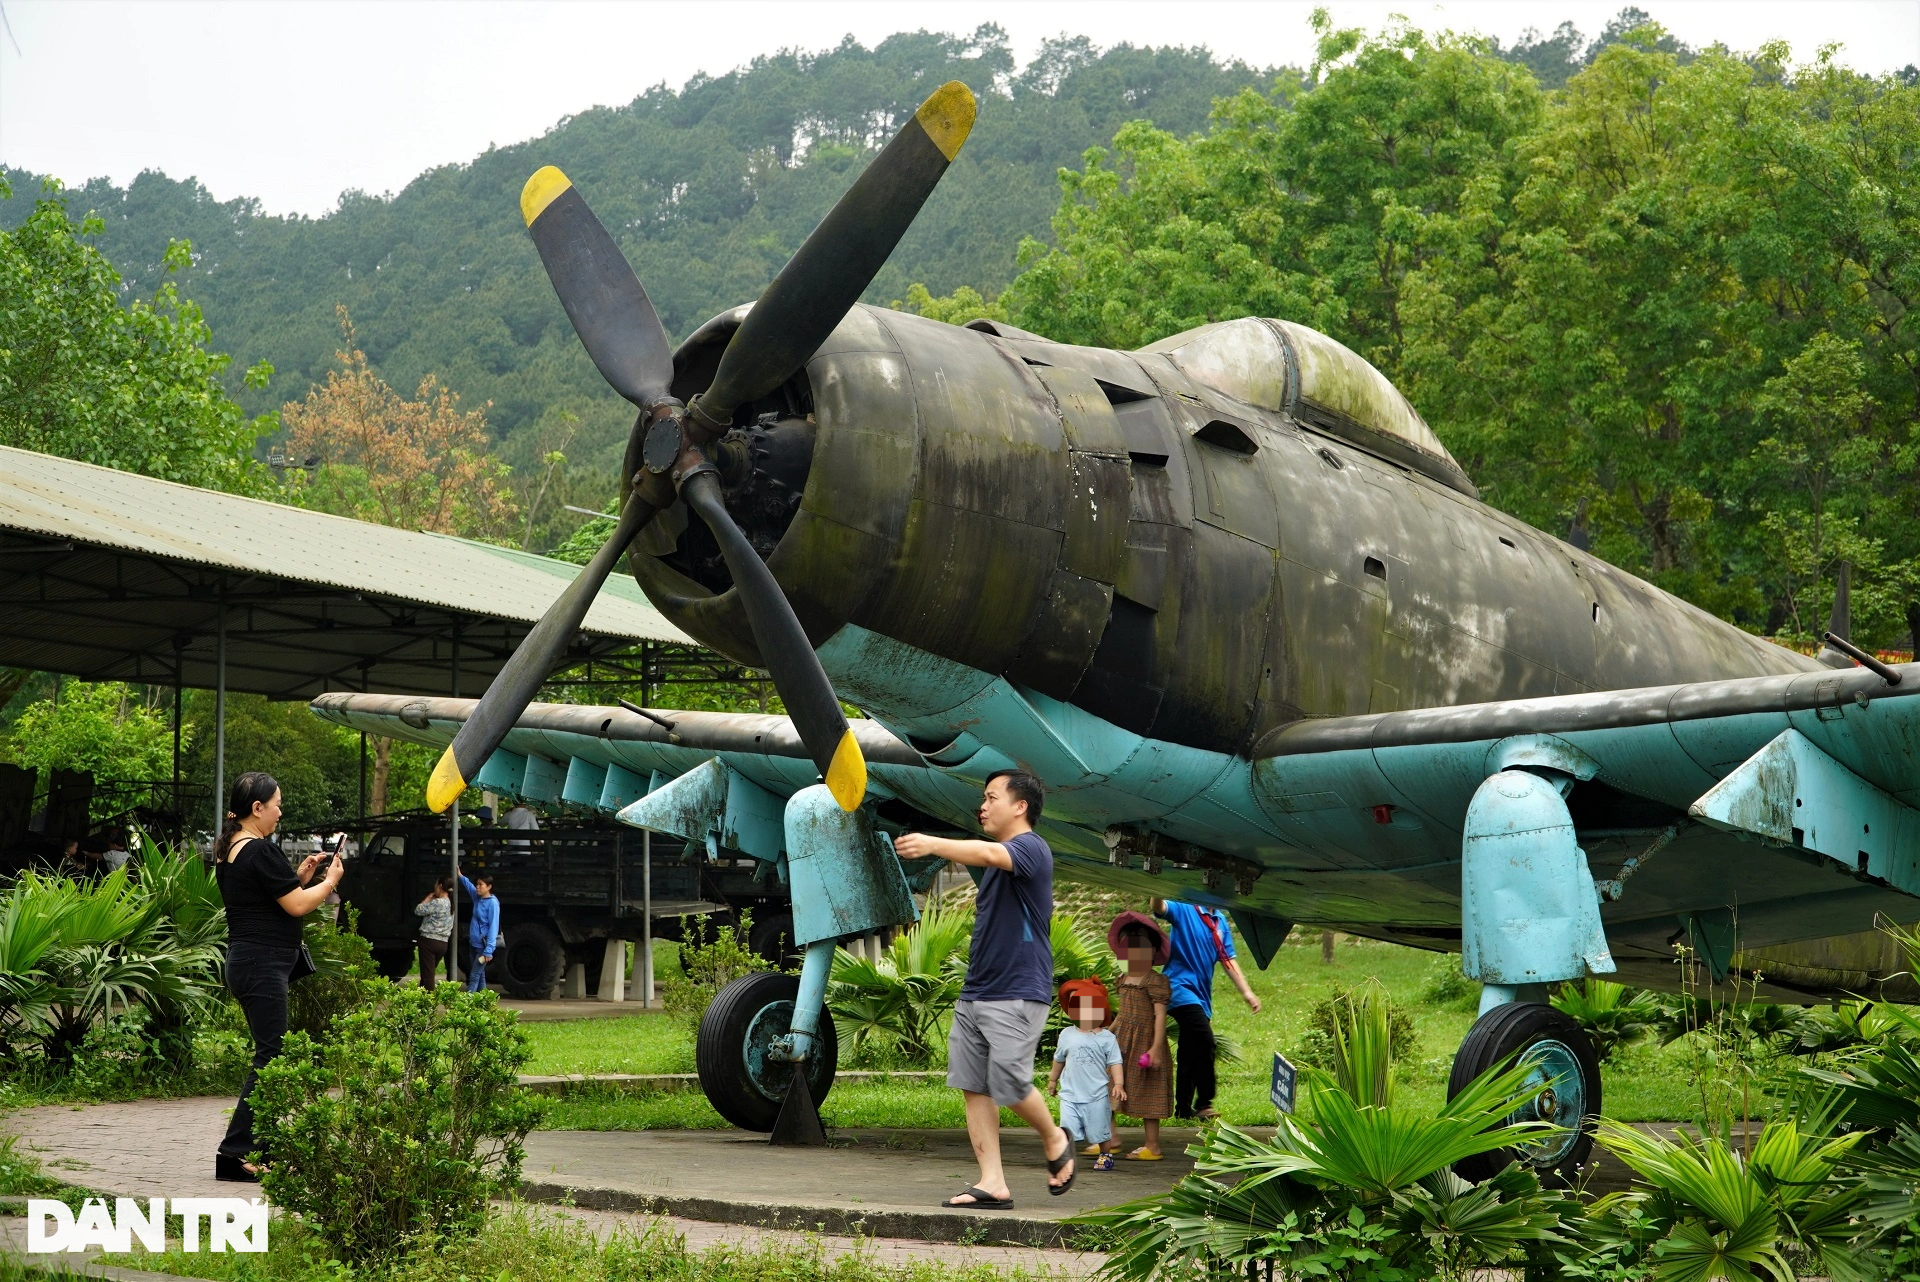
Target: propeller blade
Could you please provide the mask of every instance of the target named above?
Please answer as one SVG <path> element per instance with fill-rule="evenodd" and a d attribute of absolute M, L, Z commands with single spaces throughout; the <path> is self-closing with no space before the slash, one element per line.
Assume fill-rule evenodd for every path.
<path fill-rule="evenodd" d="M 436 765 L 428 783 L 427 802 L 432 812 L 442 812 L 452 805 L 511 730 L 547 676 L 558 666 L 606 578 L 625 550 L 658 510 L 636 494 L 630 495 L 615 530 L 526 637 L 490 685 Z"/>
<path fill-rule="evenodd" d="M 552 284 L 588 354 L 613 390 L 644 410 L 667 396 L 673 373 L 671 344 L 641 283 L 614 241 L 563 172 L 549 165 L 535 172 L 522 190 L 521 210 Z"/>
<path fill-rule="evenodd" d="M 708 420 L 725 424 L 737 408 L 777 388 L 808 360 L 861 296 L 913 221 L 966 140 L 975 119 L 976 100 L 966 85 L 954 80 L 934 92 L 846 192 L 790 260 L 747 315 L 723 355 L 712 384 L 699 401 Z"/>
<path fill-rule="evenodd" d="M 787 598 L 770 571 L 725 508 L 718 480 L 710 471 L 690 475 L 682 484 L 679 497 L 704 520 L 714 535 L 745 606 L 756 643 L 799 734 L 839 805 L 846 811 L 856 810 L 865 795 L 867 778 L 866 763 L 828 679 Z"/>

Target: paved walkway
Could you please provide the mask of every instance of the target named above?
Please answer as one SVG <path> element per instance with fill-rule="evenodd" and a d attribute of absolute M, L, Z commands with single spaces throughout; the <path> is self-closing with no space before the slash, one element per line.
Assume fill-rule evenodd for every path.
<path fill-rule="evenodd" d="M 1018 1208 L 1013 1212 L 941 1212 L 938 1201 L 971 1183 L 973 1166 L 963 1132 L 913 1131 L 841 1133 L 829 1149 L 771 1149 L 762 1138 L 732 1131 L 545 1132 L 530 1135 L 524 1176 L 529 1200 L 576 1203 L 568 1211 L 604 1235 L 620 1225 L 636 1230 L 661 1217 L 693 1247 L 772 1240 L 817 1240 L 830 1255 L 864 1251 L 884 1260 L 942 1259 L 1083 1276 L 1099 1266 L 1100 1256 L 1042 1248 L 1062 1241 L 1062 1216 L 1164 1188 L 1189 1167 L 1183 1157 L 1152 1164 L 1129 1163 L 1110 1175 L 1086 1171 L 1066 1197 L 1049 1198 L 1036 1138 L 1009 1134 L 1006 1155 Z M 233 1196 L 246 1188 L 212 1179 L 212 1155 L 226 1124 L 232 1100 L 202 1098 L 25 1109 L 0 1122 L 52 1175 L 122 1196 Z M 1185 1133 L 1168 1136 L 1170 1153 L 1185 1147 Z"/>

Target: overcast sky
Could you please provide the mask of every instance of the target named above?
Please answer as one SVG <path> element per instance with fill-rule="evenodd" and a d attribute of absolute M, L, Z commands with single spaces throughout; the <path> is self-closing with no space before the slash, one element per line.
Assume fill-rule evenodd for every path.
<path fill-rule="evenodd" d="M 12 37 L 0 31 L 0 162 L 77 182 L 102 174 L 124 183 L 146 167 L 198 178 L 219 197 L 257 196 L 269 212 L 324 214 L 344 190 L 395 191 L 422 170 L 541 134 L 561 117 L 598 105 L 622 104 L 663 79 L 677 87 L 695 72 L 720 73 L 782 47 L 829 47 L 848 34 L 870 46 L 895 31 L 926 26 L 965 32 L 990 21 L 1005 28 L 1023 62 L 1049 35 L 1086 34 L 1098 44 L 1198 44 L 1259 66 L 1309 61 L 1311 0 L 954 0 L 939 6 L 887 2 L 722 0 L 496 2 L 323 0 L 168 2 L 164 0 L 0 0 Z M 1640 5 L 1689 44 L 1721 43 L 1743 51 L 1782 37 L 1805 59 L 1824 42 L 1840 42 L 1848 65 L 1877 74 L 1920 62 L 1920 0 L 1639 0 Z M 1377 27 L 1396 11 L 1425 27 L 1480 31 L 1510 43 L 1528 26 L 1548 30 L 1569 18 L 1591 38 L 1626 0 L 1452 0 L 1448 3 L 1333 3 L 1339 24 Z"/>

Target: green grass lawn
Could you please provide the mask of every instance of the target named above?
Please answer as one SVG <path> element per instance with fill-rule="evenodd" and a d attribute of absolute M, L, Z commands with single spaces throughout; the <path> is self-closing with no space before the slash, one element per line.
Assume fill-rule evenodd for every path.
<path fill-rule="evenodd" d="M 1265 971 L 1247 971 L 1264 1009 L 1253 1015 L 1222 974 L 1216 979 L 1215 1028 L 1241 1050 L 1239 1062 L 1221 1062 L 1219 1109 L 1229 1121 L 1247 1126 L 1272 1122 L 1267 1079 L 1275 1050 L 1295 1059 L 1312 1005 L 1334 990 L 1376 980 L 1413 1015 L 1418 1042 L 1401 1072 L 1408 1103 L 1433 1108 L 1442 1103 L 1453 1054 L 1475 1017 L 1470 1001 L 1446 1005 L 1423 1004 L 1419 998 L 1436 965 L 1434 953 L 1353 938 L 1336 945 L 1333 964 L 1322 963 L 1317 935 L 1302 933 L 1284 947 Z M 693 1047 L 685 1026 L 677 1019 L 657 1014 L 608 1019 L 523 1024 L 534 1051 L 529 1074 L 692 1072 Z M 1686 1120 L 1701 1109 L 1685 1048 L 1642 1045 L 1619 1051 L 1603 1068 L 1605 1112 L 1620 1120 Z M 959 1095 L 937 1082 L 898 1080 L 838 1083 L 822 1107 L 823 1120 L 835 1127 L 958 1127 L 963 1125 Z M 719 1127 L 725 1125 L 696 1090 L 642 1095 L 594 1094 L 550 1101 L 546 1128 L 615 1130 Z"/>

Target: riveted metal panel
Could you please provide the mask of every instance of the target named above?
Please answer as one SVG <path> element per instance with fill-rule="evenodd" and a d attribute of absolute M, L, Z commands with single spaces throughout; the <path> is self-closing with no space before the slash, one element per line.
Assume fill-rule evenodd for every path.
<path fill-rule="evenodd" d="M 990 672 L 1005 671 L 1050 585 L 1062 538 L 1060 532 L 1000 517 L 917 500 L 912 505 L 901 557 L 903 572 L 894 575 L 865 602 L 853 620 L 934 654 Z"/>
<path fill-rule="evenodd" d="M 1056 570 L 1034 625 L 1023 644 L 1019 656 L 1005 671 L 1009 679 L 1062 700 L 1071 695 L 1092 659 L 1105 628 L 1111 605 L 1112 587 L 1064 569 Z"/>
<path fill-rule="evenodd" d="M 981 334 L 908 316 L 890 321 L 905 353 L 921 428 L 917 499 L 1049 530 L 1063 530 L 1067 480 L 1066 439 L 1059 412 L 1043 385 Z"/>
<path fill-rule="evenodd" d="M 1047 389 L 1057 405 L 1070 448 L 1076 451 L 1124 457 L 1128 450 L 1127 441 L 1108 398 L 1092 374 L 1079 369 L 1038 366 L 1030 366 L 1031 371 Z"/>
<path fill-rule="evenodd" d="M 876 832 L 866 811 L 843 812 L 823 784 L 798 791 L 786 804 L 783 819 L 794 926 L 794 942 L 799 946 L 914 922 L 919 916 L 904 875 L 886 835 Z"/>
<path fill-rule="evenodd" d="M 570 759 L 561 792 L 561 800 L 570 804 L 589 806 L 597 806 L 605 784 L 607 768 L 578 755 Z"/>
<path fill-rule="evenodd" d="M 1070 456 L 1067 524 L 1059 566 L 1086 578 L 1112 585 L 1120 572 L 1127 537 L 1130 479 L 1127 459 L 1075 452 Z"/>
<path fill-rule="evenodd" d="M 1192 529 L 1193 551 L 1191 576 L 1182 593 L 1179 632 L 1165 698 L 1154 726 L 1154 736 L 1216 751 L 1240 751 L 1247 746 L 1257 705 L 1275 575 L 1275 557 L 1272 549 L 1201 522 Z"/>

